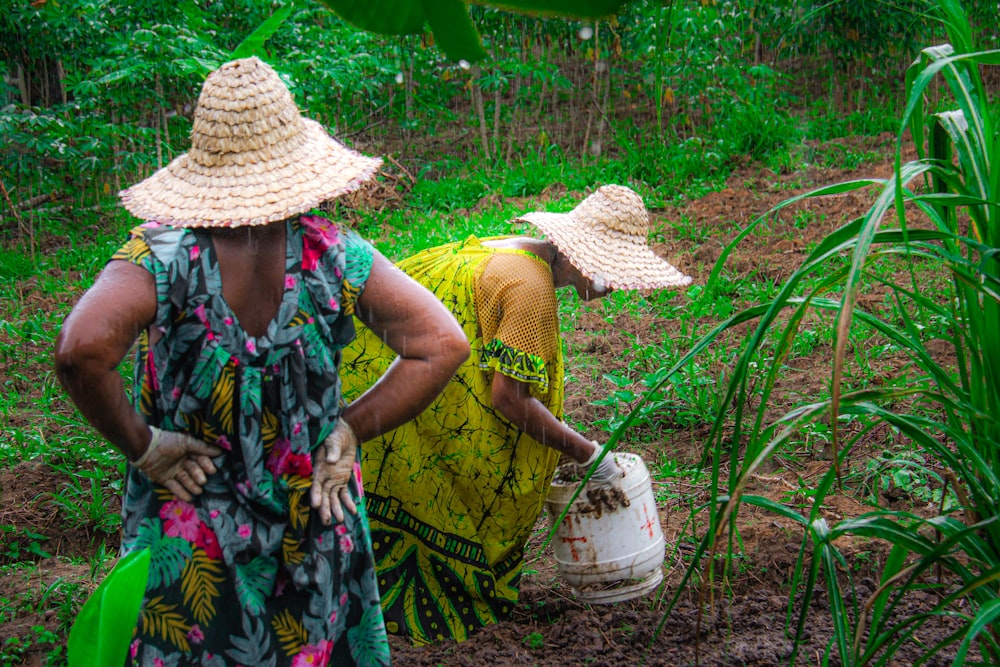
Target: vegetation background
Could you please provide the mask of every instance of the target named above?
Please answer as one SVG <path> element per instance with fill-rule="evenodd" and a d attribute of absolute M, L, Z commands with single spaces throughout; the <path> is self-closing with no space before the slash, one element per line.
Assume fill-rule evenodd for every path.
<path fill-rule="evenodd" d="M 389 37 L 360 31 L 317 2 L 37 0 L 12 3 L 0 13 L 0 523 L 0 664 L 64 664 L 66 634 L 84 599 L 115 562 L 123 461 L 74 412 L 51 373 L 51 346 L 63 317 L 134 223 L 117 205 L 115 194 L 185 151 L 196 94 L 206 73 L 241 49 L 251 49 L 283 73 L 303 110 L 361 152 L 387 157 L 378 183 L 343 202 L 338 210 L 392 258 L 471 233 L 507 233 L 509 219 L 529 209 L 566 210 L 597 185 L 622 182 L 642 193 L 653 214 L 652 244 L 699 279 L 686 293 L 615 294 L 594 309 L 562 294 L 563 331 L 573 361 L 570 418 L 595 437 L 643 454 L 652 468 L 671 541 L 669 582 L 653 599 L 631 606 L 629 621 L 551 597 L 571 598 L 535 559 L 519 622 L 505 629 L 520 655 L 482 641 L 420 653 L 394 645 L 400 664 L 476 664 L 522 658 L 542 664 L 773 664 L 778 661 L 858 664 L 1000 662 L 994 619 L 1000 610 L 998 337 L 996 63 L 996 3 L 978 2 L 627 1 L 614 18 L 590 21 L 532 17 L 474 5 L 469 9 L 488 56 L 472 64 L 445 58 L 430 33 Z M 768 581 L 769 598 L 782 600 L 768 658 L 734 650 L 697 653 L 706 632 L 737 637 L 730 603 L 745 593 L 748 582 Z M 785 576 L 772 580 L 750 541 L 763 520 L 772 522 L 797 545 Z M 597 625 L 596 643 L 559 644 L 558 619 Z M 682 634 L 695 653 L 669 653 L 661 642 L 679 617 L 692 623 Z M 832 197 L 853 197 L 854 208 L 825 209 Z M 729 205 L 706 208 L 724 194 Z"/>

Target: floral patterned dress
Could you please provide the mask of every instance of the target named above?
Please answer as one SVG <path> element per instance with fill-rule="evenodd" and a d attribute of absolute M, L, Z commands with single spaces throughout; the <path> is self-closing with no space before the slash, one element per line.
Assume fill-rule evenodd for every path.
<path fill-rule="evenodd" d="M 136 361 L 134 403 L 147 422 L 164 430 L 185 432 L 226 450 L 215 462 L 218 470 L 192 502 L 182 501 L 129 465 L 125 494 L 123 552 L 149 547 L 152 553 L 147 588 L 130 653 L 129 665 L 388 665 L 389 652 L 376 582 L 369 525 L 361 500 L 360 465 L 350 488 L 360 512 L 338 525 L 324 526 L 309 503 L 314 451 L 332 429 L 341 411 L 339 369 L 341 350 L 354 336 L 352 312 L 371 269 L 372 251 L 370 244 L 317 215 L 287 221 L 285 287 L 278 313 L 263 336 L 253 338 L 243 330 L 222 295 L 219 266 L 210 235 L 202 230 L 177 228 L 151 223 L 133 229 L 129 241 L 112 257 L 145 267 L 154 276 L 158 302 L 155 325 L 163 335 L 151 344 L 145 333 L 140 339 Z"/>

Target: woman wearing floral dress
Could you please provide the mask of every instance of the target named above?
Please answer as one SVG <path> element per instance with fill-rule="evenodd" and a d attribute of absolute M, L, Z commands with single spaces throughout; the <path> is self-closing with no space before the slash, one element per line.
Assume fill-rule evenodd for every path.
<path fill-rule="evenodd" d="M 195 114 L 190 151 L 121 195 L 127 209 L 143 220 L 68 316 L 56 344 L 56 368 L 63 385 L 84 416 L 129 459 L 124 504 L 123 553 L 150 548 L 149 578 L 127 663 L 138 665 L 378 665 L 390 662 L 375 577 L 369 526 L 363 507 L 357 443 L 403 423 L 426 406 L 468 354 L 468 344 L 455 320 L 432 295 L 398 270 L 358 235 L 311 211 L 322 202 L 351 191 L 374 174 L 381 161 L 350 151 L 301 114 L 273 69 L 254 57 L 225 64 L 206 79 Z M 342 406 L 338 373 L 341 350 L 354 336 L 354 314 L 401 355 L 385 380 L 345 410 Z M 131 406 L 116 367 L 138 338 Z"/>

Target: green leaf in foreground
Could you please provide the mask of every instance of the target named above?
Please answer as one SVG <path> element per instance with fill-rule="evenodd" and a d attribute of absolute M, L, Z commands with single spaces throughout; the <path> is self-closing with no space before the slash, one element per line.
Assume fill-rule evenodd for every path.
<path fill-rule="evenodd" d="M 486 56 L 480 36 L 468 14 L 468 3 L 463 0 L 370 0 L 364 3 L 351 0 L 319 0 L 322 4 L 350 23 L 363 30 L 380 34 L 393 35 L 418 34 L 424 31 L 424 25 L 428 24 L 438 44 L 451 60 L 479 61 Z M 595 19 L 612 15 L 624 4 L 624 0 L 510 0 L 499 2 L 475 2 L 474 4 L 528 14 Z"/>
<path fill-rule="evenodd" d="M 68 662 L 71 667 L 89 667 L 120 666 L 124 663 L 145 591 L 149 568 L 150 552 L 147 548 L 134 551 L 122 557 L 84 605 L 70 632 L 67 644 Z"/>

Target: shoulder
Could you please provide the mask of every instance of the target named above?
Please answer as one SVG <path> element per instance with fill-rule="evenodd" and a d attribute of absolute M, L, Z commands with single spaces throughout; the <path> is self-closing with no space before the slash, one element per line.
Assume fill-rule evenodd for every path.
<path fill-rule="evenodd" d="M 169 226 L 156 223 L 146 223 L 130 229 L 128 241 L 114 254 L 113 258 L 127 261 L 134 264 L 146 264 L 152 260 L 164 265 L 171 265 L 183 250 L 186 257 L 188 246 L 194 242 L 194 233 L 189 229 Z"/>
<path fill-rule="evenodd" d="M 518 247 L 492 253 L 485 265 L 482 275 L 488 275 L 494 278 L 503 278 L 520 283 L 551 287 L 553 286 L 551 267 L 543 258 L 531 251 Z"/>

